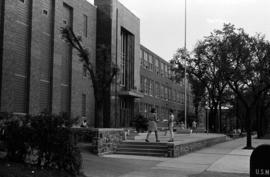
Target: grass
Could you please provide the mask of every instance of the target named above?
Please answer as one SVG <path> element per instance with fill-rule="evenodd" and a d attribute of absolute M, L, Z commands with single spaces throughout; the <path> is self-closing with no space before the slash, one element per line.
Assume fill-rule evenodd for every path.
<path fill-rule="evenodd" d="M 48 169 L 43 169 L 39 168 L 29 165 L 18 163 L 13 162 L 9 162 L 4 159 L 0 159 L 0 177 L 72 177 L 72 176 L 63 171 L 60 171 Z M 79 177 L 86 177 L 83 175 L 79 175 Z"/>

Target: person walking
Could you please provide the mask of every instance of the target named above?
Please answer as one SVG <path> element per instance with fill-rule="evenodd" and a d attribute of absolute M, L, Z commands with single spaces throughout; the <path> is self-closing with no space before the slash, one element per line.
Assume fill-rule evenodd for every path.
<path fill-rule="evenodd" d="M 174 126 L 174 115 L 173 110 L 170 110 L 170 114 L 168 122 L 168 126 L 170 134 L 170 140 L 167 142 L 174 142 L 174 134 L 173 130 Z"/>
<path fill-rule="evenodd" d="M 156 142 L 160 142 L 159 139 L 157 129 L 157 122 L 158 120 L 155 108 L 152 108 L 151 111 L 151 113 L 148 124 L 148 131 L 145 141 L 148 142 L 149 142 L 149 137 L 152 131 L 154 131 L 155 132 Z"/>
<path fill-rule="evenodd" d="M 194 120 L 193 119 L 192 126 L 192 131 L 194 132 L 196 130 L 197 126 L 197 122 Z"/>

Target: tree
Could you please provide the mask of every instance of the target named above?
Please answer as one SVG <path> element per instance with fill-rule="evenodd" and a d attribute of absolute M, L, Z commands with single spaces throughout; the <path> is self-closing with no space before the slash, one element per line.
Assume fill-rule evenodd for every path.
<path fill-rule="evenodd" d="M 218 104 L 221 111 L 221 104 L 228 98 L 233 97 L 240 102 L 236 105 L 241 105 L 245 112 L 245 126 L 247 133 L 247 140 L 246 149 L 252 149 L 252 144 L 251 137 L 252 125 L 254 120 L 251 116 L 252 110 L 257 109 L 257 112 L 263 108 L 263 106 L 269 107 L 268 103 L 270 90 L 270 46 L 269 42 L 265 40 L 264 36 L 259 34 L 251 37 L 242 29 L 236 29 L 232 24 L 224 24 L 224 27 L 220 30 L 215 30 L 203 40 L 198 42 L 198 44 L 194 50 L 194 55 L 189 58 L 183 50 L 179 50 L 177 56 L 183 56 L 189 59 L 187 71 L 190 77 L 194 77 L 200 81 L 206 88 L 209 105 L 213 107 L 213 112 L 215 118 L 216 116 L 216 108 Z M 258 131 L 259 130 L 263 122 L 261 114 L 257 116 Z M 178 57 L 173 59 L 172 63 L 176 65 L 183 65 L 179 60 L 182 57 Z M 179 66 L 177 70 L 181 70 L 184 66 Z M 225 95 L 231 93 L 229 91 L 233 91 L 234 95 Z M 179 75 L 182 76 L 182 71 L 178 71 Z"/>
<path fill-rule="evenodd" d="M 199 102 L 204 103 L 207 99 L 210 110 L 210 116 L 211 124 L 215 124 L 218 126 L 214 126 L 216 130 L 221 131 L 221 108 L 222 100 L 227 83 L 223 80 L 220 79 L 221 75 L 221 72 L 217 66 L 223 64 L 217 62 L 217 56 L 213 50 L 217 45 L 219 41 L 212 35 L 203 40 L 204 41 L 199 41 L 191 56 L 188 52 L 183 49 L 179 49 L 171 61 L 172 65 L 173 64 L 176 75 L 175 79 L 178 80 L 182 79 L 184 76 L 184 64 L 183 60 L 187 59 L 187 71 L 189 80 L 192 86 L 192 90 L 194 97 L 195 109 L 198 108 Z M 220 111 L 218 113 L 218 107 Z M 217 50 L 217 47 L 214 49 Z"/>
<path fill-rule="evenodd" d="M 106 104 L 105 102 L 106 98 L 110 93 L 110 87 L 113 80 L 119 69 L 116 65 L 112 64 L 109 57 L 109 51 L 106 46 L 97 46 L 97 56 L 99 56 L 97 59 L 101 64 L 95 65 L 91 62 L 88 49 L 87 49 L 82 45 L 82 41 L 80 36 L 76 36 L 71 27 L 66 27 L 61 29 L 62 38 L 68 43 L 78 52 L 78 56 L 84 67 L 88 72 L 92 82 L 94 94 L 95 102 L 95 127 L 109 127 L 108 121 L 104 119 L 104 115 L 106 112 Z"/>
<path fill-rule="evenodd" d="M 245 109 L 247 140 L 246 149 L 252 149 L 251 133 L 252 129 L 251 130 L 252 122 L 251 116 L 251 111 L 255 106 L 262 95 L 265 91 L 269 92 L 270 85 L 269 78 L 270 80 L 269 69 L 270 64 L 269 61 L 270 53 L 269 42 L 265 41 L 264 37 L 260 35 L 254 37 L 250 37 L 243 29 L 235 29 L 234 25 L 229 24 L 225 24 L 222 30 L 217 30 L 215 33 L 216 37 L 220 39 L 221 41 L 222 50 L 220 54 L 220 61 L 224 64 L 222 69 L 222 79 L 226 80 L 230 87 L 234 92 L 243 105 Z"/>

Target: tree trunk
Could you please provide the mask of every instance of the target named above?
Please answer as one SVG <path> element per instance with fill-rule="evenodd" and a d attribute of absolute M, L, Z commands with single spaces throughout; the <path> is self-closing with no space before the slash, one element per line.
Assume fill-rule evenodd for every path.
<path fill-rule="evenodd" d="M 222 130 L 222 126 L 223 128 L 222 123 L 222 110 L 221 101 L 219 101 L 219 113 L 218 117 L 219 121 L 219 131 L 221 134 Z"/>
<path fill-rule="evenodd" d="M 213 109 L 214 113 L 214 118 L 213 116 L 214 120 L 214 131 L 217 132 L 218 132 L 219 128 L 219 124 L 218 126 L 219 122 L 218 117 L 218 103 L 214 103 L 214 111 Z"/>
<path fill-rule="evenodd" d="M 262 137 L 262 126 L 261 122 L 262 116 L 261 112 L 262 110 L 260 106 L 262 105 L 259 103 L 257 103 L 256 108 L 256 122 L 257 126 L 256 124 L 257 133 L 257 137 L 260 138 Z"/>
<path fill-rule="evenodd" d="M 246 107 L 246 128 L 247 136 L 246 143 L 246 147 L 243 148 L 245 149 L 253 149 L 252 145 L 251 130 L 251 122 L 250 111 L 250 107 Z"/>
<path fill-rule="evenodd" d="M 95 128 L 103 128 L 103 119 L 104 115 L 103 114 L 103 110 L 104 106 L 102 101 L 96 100 L 95 111 Z"/>

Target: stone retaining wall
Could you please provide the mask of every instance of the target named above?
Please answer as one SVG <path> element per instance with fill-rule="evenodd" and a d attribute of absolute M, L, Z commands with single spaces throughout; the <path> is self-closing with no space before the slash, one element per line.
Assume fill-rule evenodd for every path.
<path fill-rule="evenodd" d="M 123 141 L 125 137 L 124 129 L 117 129 L 107 128 L 109 129 L 103 128 L 73 128 L 75 135 L 75 139 L 78 143 L 79 142 L 89 143 L 90 151 L 95 154 L 100 155 L 111 153 L 115 152 L 117 147 L 119 143 Z"/>
<path fill-rule="evenodd" d="M 184 144 L 174 145 L 175 144 L 170 144 L 168 148 L 168 157 L 178 157 L 191 152 L 207 147 L 220 143 L 225 142 L 226 140 L 226 136 L 221 136 L 223 137 L 218 137 L 210 139 L 201 140 L 201 141 L 192 142 Z"/>

